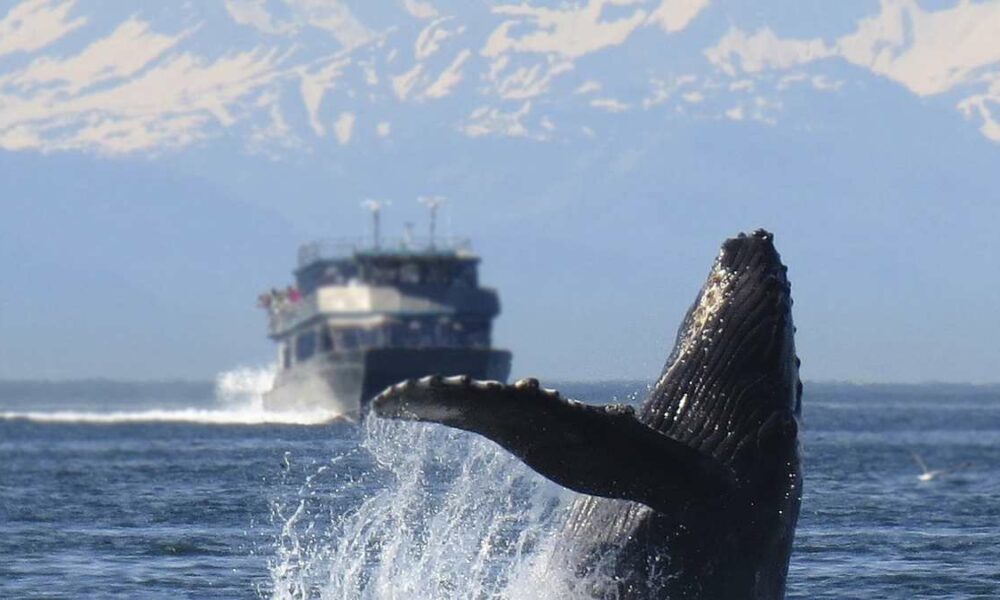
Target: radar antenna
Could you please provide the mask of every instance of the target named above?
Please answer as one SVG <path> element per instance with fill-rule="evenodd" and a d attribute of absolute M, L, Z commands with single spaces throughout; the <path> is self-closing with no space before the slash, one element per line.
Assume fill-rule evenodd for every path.
<path fill-rule="evenodd" d="M 413 222 L 408 221 L 404 223 L 403 247 L 408 250 L 412 249 L 414 245 L 414 239 L 413 230 L 414 226 Z"/>
<path fill-rule="evenodd" d="M 443 196 L 437 195 L 435 196 L 421 196 L 417 199 L 419 203 L 427 207 L 430 212 L 429 237 L 429 246 L 432 251 L 435 247 L 435 238 L 436 228 L 437 210 L 447 199 Z"/>
<path fill-rule="evenodd" d="M 360 205 L 371 212 L 373 221 L 373 246 L 376 251 L 380 248 L 380 217 L 382 208 L 392 203 L 388 201 L 383 201 L 367 198 Z"/>

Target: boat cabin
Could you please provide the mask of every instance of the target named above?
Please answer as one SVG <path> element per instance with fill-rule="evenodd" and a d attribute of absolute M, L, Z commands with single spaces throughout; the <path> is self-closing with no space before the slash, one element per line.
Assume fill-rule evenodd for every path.
<path fill-rule="evenodd" d="M 343 242 L 315 242 L 302 247 L 299 254 L 299 267 L 295 270 L 296 286 L 268 302 L 270 315 L 269 334 L 279 345 L 279 364 L 285 369 L 319 355 L 334 355 L 380 348 L 436 349 L 445 348 L 491 348 L 491 322 L 501 311 L 496 291 L 478 286 L 478 259 L 463 241 L 418 247 L 410 243 L 380 248 L 345 246 Z"/>

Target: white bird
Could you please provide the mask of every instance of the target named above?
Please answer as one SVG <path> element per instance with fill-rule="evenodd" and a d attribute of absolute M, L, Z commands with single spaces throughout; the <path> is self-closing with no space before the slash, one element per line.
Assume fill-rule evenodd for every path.
<path fill-rule="evenodd" d="M 946 468 L 938 469 L 929 469 L 927 465 L 917 453 L 911 451 L 911 454 L 916 462 L 923 471 L 924 472 L 917 476 L 920 481 L 930 481 L 942 474 L 959 470 L 970 467 L 972 463 L 963 463 Z"/>

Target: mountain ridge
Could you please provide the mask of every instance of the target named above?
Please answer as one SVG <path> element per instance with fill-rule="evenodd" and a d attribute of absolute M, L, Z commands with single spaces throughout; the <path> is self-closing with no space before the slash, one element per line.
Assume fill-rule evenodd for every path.
<path fill-rule="evenodd" d="M 994 108 L 1000 101 L 1000 46 L 989 40 L 1000 25 L 1000 3 L 962 1 L 926 10 L 914 0 L 883 0 L 874 14 L 856 5 L 852 28 L 839 19 L 821 35 L 801 38 L 785 17 L 772 25 L 730 3 L 701 0 L 595 0 L 557 5 L 492 3 L 487 5 L 417 2 L 371 4 L 301 0 L 227 0 L 222 6 L 185 4 L 178 15 L 150 4 L 137 11 L 92 15 L 86 3 L 69 0 L 23 0 L 1 17 L 0 68 L 0 147 L 16 151 L 81 151 L 115 155 L 173 153 L 235 132 L 248 150 L 275 158 L 338 145 L 383 145 L 401 130 L 434 128 L 470 137 L 512 136 L 540 141 L 566 139 L 584 143 L 614 127 L 614 116 L 632 112 L 667 113 L 692 119 L 755 120 L 772 125 L 791 117 L 782 111 L 784 93 L 794 87 L 820 94 L 850 93 L 851 84 L 888 78 L 919 98 L 946 98 L 957 120 L 971 120 L 989 140 L 1000 141 Z M 822 22 L 825 13 L 813 3 L 804 3 L 795 23 Z"/>

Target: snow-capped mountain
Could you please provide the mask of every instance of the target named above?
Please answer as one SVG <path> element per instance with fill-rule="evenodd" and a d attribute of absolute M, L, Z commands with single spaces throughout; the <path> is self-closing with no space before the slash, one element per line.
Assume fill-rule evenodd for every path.
<path fill-rule="evenodd" d="M 430 129 L 468 137 L 523 137 L 543 141 L 600 137 L 620 119 L 718 119 L 808 126 L 818 115 L 786 115 L 787 96 L 803 89 L 816 94 L 847 94 L 875 78 L 893 82 L 916 97 L 928 99 L 1000 143 L 1000 3 L 962 1 L 930 3 L 905 0 L 854 2 L 744 3 L 703 0 L 588 0 L 584 2 L 477 2 L 429 0 L 346 2 L 335 0 L 226 0 L 220 3 L 121 3 L 111 6 L 66 0 L 27 0 L 11 4 L 0 22 L 0 148 L 11 150 L 78 150 L 108 154 L 172 152 L 222 136 L 237 136 L 249 151 L 275 156 L 334 144 L 375 144 L 401 136 L 418 136 Z"/>

